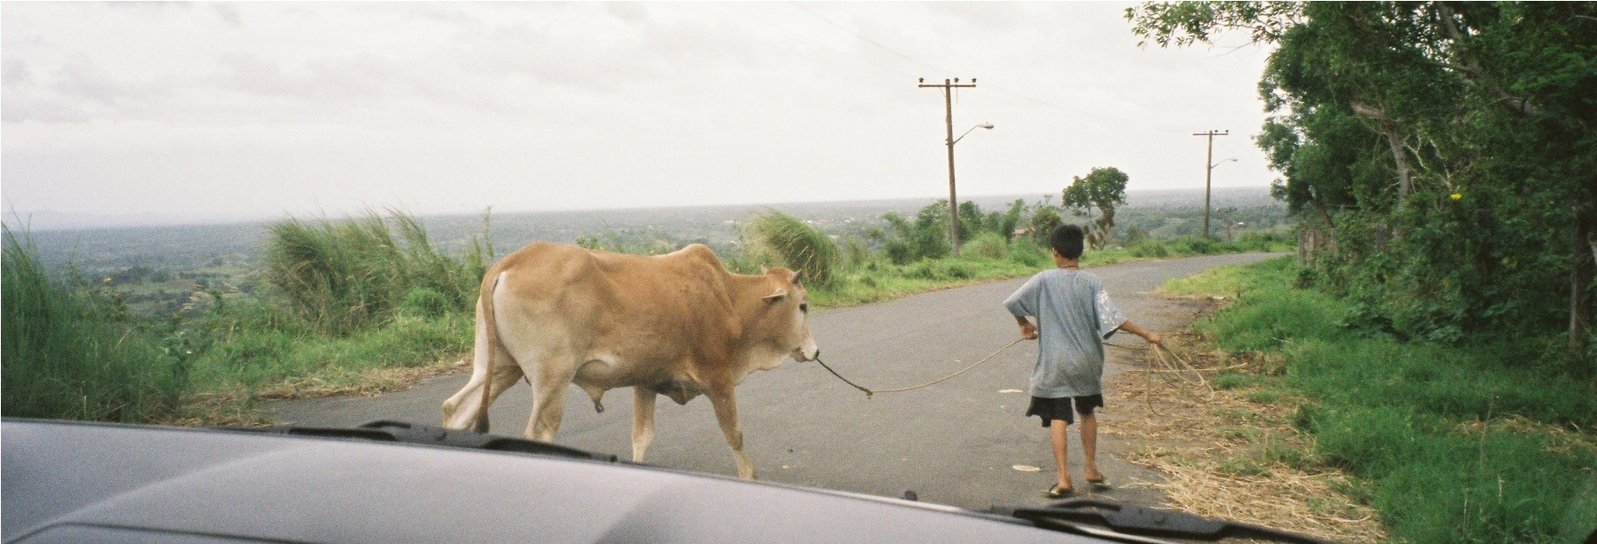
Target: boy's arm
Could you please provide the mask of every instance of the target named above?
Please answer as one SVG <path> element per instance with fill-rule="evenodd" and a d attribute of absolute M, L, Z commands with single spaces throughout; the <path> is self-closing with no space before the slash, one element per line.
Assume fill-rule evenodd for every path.
<path fill-rule="evenodd" d="M 1141 337 L 1150 343 L 1162 345 L 1162 338 L 1159 334 L 1146 330 L 1129 320 L 1127 320 L 1118 327 L 1118 330 L 1123 330 Z"/>
<path fill-rule="evenodd" d="M 1024 316 L 1016 315 L 1015 318 L 1020 328 L 1021 335 L 1023 339 L 1034 340 L 1038 338 L 1038 334 L 1036 326 L 1032 323 Z"/>
<path fill-rule="evenodd" d="M 1040 274 L 1031 278 L 1004 301 L 1004 306 L 1015 318 L 1021 330 L 1021 336 L 1025 339 L 1038 339 L 1037 327 L 1028 320 L 1026 316 L 1036 314 L 1035 293 L 1039 286 Z"/>

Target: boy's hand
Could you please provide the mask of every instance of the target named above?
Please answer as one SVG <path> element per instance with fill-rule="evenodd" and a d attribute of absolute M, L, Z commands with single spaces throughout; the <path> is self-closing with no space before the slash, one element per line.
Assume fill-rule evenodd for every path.
<path fill-rule="evenodd" d="M 1034 340 L 1038 338 L 1038 334 L 1036 326 L 1028 321 L 1020 325 L 1021 335 L 1023 339 Z"/>
<path fill-rule="evenodd" d="M 1160 345 L 1162 346 L 1162 337 L 1159 333 L 1149 332 L 1144 337 L 1145 340 L 1150 343 Z"/>

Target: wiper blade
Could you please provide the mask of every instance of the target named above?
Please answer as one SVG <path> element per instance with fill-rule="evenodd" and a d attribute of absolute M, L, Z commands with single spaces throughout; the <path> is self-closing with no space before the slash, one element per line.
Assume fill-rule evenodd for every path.
<path fill-rule="evenodd" d="M 1039 527 L 1079 533 L 1083 528 L 1076 524 L 1085 524 L 1112 529 L 1123 534 L 1211 541 L 1218 541 L 1225 538 L 1243 538 L 1279 542 L 1310 544 L 1330 544 L 1327 541 L 1299 534 L 1257 525 L 1213 519 L 1186 513 L 1149 508 L 1096 499 L 1080 498 L 1055 502 L 1043 507 L 997 508 L 995 512 L 1031 522 Z"/>
<path fill-rule="evenodd" d="M 611 454 L 604 454 L 538 441 L 492 435 L 466 430 L 456 430 L 389 420 L 367 422 L 357 427 L 321 427 L 288 425 L 259 428 L 230 428 L 226 430 L 314 437 L 354 439 L 412 444 L 432 445 L 490 451 L 515 452 L 612 462 L 617 462 L 618 456 Z"/>

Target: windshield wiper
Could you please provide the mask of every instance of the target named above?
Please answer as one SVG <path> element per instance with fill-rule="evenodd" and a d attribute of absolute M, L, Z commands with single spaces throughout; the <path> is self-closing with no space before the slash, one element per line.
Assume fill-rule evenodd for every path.
<path fill-rule="evenodd" d="M 1225 538 L 1243 538 L 1279 542 L 1310 544 L 1327 544 L 1327 541 L 1291 532 L 1255 525 L 1208 518 L 1181 512 L 1161 510 L 1096 499 L 1079 498 L 1055 502 L 1043 507 L 994 508 L 993 512 L 1028 521 L 1041 528 L 1099 536 L 1111 536 L 1091 527 L 1106 527 L 1122 534 L 1210 541 L 1218 541 Z M 1150 542 L 1142 539 L 1127 539 L 1131 541 Z"/>
<path fill-rule="evenodd" d="M 320 427 L 288 425 L 259 428 L 246 428 L 230 427 L 226 430 L 315 437 L 368 440 L 412 444 L 431 445 L 491 451 L 525 453 L 612 462 L 617 462 L 617 456 L 612 454 L 601 454 L 544 442 L 499 436 L 466 430 L 452 430 L 439 427 L 387 420 L 367 422 L 357 427 Z"/>

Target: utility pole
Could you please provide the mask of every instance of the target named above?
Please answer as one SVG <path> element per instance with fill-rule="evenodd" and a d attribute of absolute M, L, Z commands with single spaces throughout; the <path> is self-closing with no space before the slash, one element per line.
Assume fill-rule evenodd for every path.
<path fill-rule="evenodd" d="M 955 186 L 954 151 L 955 140 L 952 133 L 953 128 L 951 99 L 954 88 L 972 88 L 976 86 L 976 79 L 972 79 L 969 84 L 960 84 L 958 77 L 952 80 L 946 79 L 943 84 L 924 84 L 924 78 L 919 78 L 919 88 L 943 88 L 945 95 L 945 102 L 947 137 L 946 141 L 948 152 L 950 223 L 952 250 L 953 255 L 958 256 L 960 242 L 958 234 L 958 207 Z"/>
<path fill-rule="evenodd" d="M 1210 231 L 1210 201 L 1212 170 L 1215 166 L 1212 161 L 1213 139 L 1216 136 L 1227 136 L 1229 131 L 1220 131 L 1210 130 L 1210 131 L 1199 133 L 1194 133 L 1193 136 L 1206 136 L 1208 139 L 1208 150 L 1206 159 L 1205 204 L 1205 208 L 1203 228 L 1204 237 L 1208 239 Z"/>

